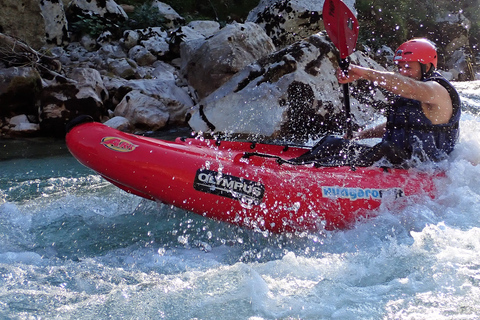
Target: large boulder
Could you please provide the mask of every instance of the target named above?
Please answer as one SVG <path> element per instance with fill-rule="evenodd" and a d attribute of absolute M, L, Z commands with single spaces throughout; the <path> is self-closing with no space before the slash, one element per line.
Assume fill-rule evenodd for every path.
<path fill-rule="evenodd" d="M 273 52 L 275 48 L 270 38 L 265 34 L 264 30 L 254 23 L 249 22 L 244 24 L 234 23 L 226 26 L 213 36 L 205 40 L 203 44 L 188 57 L 181 57 L 186 60 L 182 73 L 185 77 L 190 85 L 196 90 L 199 98 L 203 98 L 218 88 L 227 81 L 235 74 L 250 63 Z"/>
<path fill-rule="evenodd" d="M 41 0 L 40 3 L 42 14 L 45 20 L 45 34 L 47 43 L 50 43 L 56 45 L 63 45 L 67 44 L 68 40 L 68 26 L 65 13 L 64 7 L 62 2 L 57 0 Z"/>
<path fill-rule="evenodd" d="M 165 23 L 164 23 L 167 28 L 172 28 L 185 22 L 185 19 L 178 14 L 171 6 L 165 3 L 161 2 L 157 0 L 154 0 L 151 5 L 152 8 L 157 9 L 159 14 L 165 19 Z"/>
<path fill-rule="evenodd" d="M 47 83 L 42 91 L 39 101 L 39 112 L 40 126 L 43 133 L 47 135 L 62 136 L 65 134 L 65 126 L 69 121 L 82 114 L 90 115 L 97 121 L 102 121 L 106 113 L 105 107 L 103 102 L 108 98 L 108 92 L 98 71 L 94 69 L 82 68 L 75 68 L 68 74 L 68 78 L 57 78 Z"/>
<path fill-rule="evenodd" d="M 133 125 L 140 129 L 157 130 L 168 124 L 184 125 L 186 112 L 194 106 L 193 102 L 187 91 L 177 85 L 174 78 L 174 75 L 160 65 L 157 65 L 157 79 L 147 79 L 127 80 L 115 78 L 106 79 L 105 84 L 108 90 L 115 93 L 113 97 L 113 104 L 116 105 L 114 113 L 117 116 L 121 116 L 131 120 Z M 165 120 L 146 121 L 137 119 L 133 111 L 138 108 L 146 109 L 150 108 L 149 115 L 157 111 Z M 149 128 L 148 125 L 152 123 L 158 123 Z M 141 112 L 147 114 L 146 110 Z"/>
<path fill-rule="evenodd" d="M 133 30 L 129 30 L 125 31 L 121 40 L 120 40 L 122 44 L 127 50 L 131 50 L 136 47 L 136 51 L 143 50 L 138 47 L 140 46 L 146 49 L 143 51 L 150 53 L 155 59 L 165 56 L 169 51 L 169 37 L 168 33 L 159 27 L 153 27 L 149 28 Z"/>
<path fill-rule="evenodd" d="M 472 65 L 473 58 L 471 55 L 471 50 L 469 40 L 469 30 L 471 26 L 471 22 L 460 12 L 458 13 L 447 13 L 443 16 L 437 18 L 436 31 L 437 39 L 436 43 L 440 51 L 440 56 L 445 58 L 439 61 L 440 68 L 441 68 L 452 74 L 452 80 L 474 80 L 475 76 Z"/>
<path fill-rule="evenodd" d="M 154 131 L 164 127 L 167 123 L 169 119 L 169 113 L 166 111 L 167 107 L 159 100 L 142 93 L 140 90 L 133 90 L 127 94 L 115 109 L 114 114 L 117 117 L 123 117 L 127 119 L 131 125 L 138 129 L 148 130 L 152 130 Z"/>
<path fill-rule="evenodd" d="M 322 15 L 324 0 L 262 0 L 257 7 L 250 12 L 246 20 L 260 25 L 278 48 L 282 48 L 311 35 L 324 30 Z M 355 12 L 354 6 L 355 0 L 346 0 L 346 4 Z"/>
<path fill-rule="evenodd" d="M 26 115 L 22 114 L 23 115 L 19 115 L 12 117 L 9 121 L 9 134 L 13 136 L 17 135 L 21 136 L 25 136 L 36 135 L 40 132 L 40 127 L 38 123 L 32 122 L 29 119 Z"/>
<path fill-rule="evenodd" d="M 2 0 L 0 15 L 0 32 L 4 33 L 22 40 L 30 46 L 36 49 L 40 48 L 46 44 L 45 21 L 42 15 L 42 10 L 38 0 L 27 0 L 23 1 L 13 0 Z"/>
<path fill-rule="evenodd" d="M 88 16 L 97 15 L 102 18 L 108 19 L 114 21 L 120 21 L 128 19 L 128 16 L 120 5 L 119 5 L 113 0 L 71 0 L 66 10 L 69 21 L 75 20 L 76 15 L 86 15 Z"/>
<path fill-rule="evenodd" d="M 215 21 L 191 21 L 188 25 L 180 27 L 169 33 L 170 38 L 169 42 L 170 46 L 170 51 L 174 57 L 182 56 L 183 57 L 189 57 L 193 51 L 199 48 L 204 42 L 205 38 L 212 36 L 220 30 L 220 24 Z M 186 65 L 181 65 L 183 69 Z M 186 60 L 182 58 L 182 62 Z"/>
<path fill-rule="evenodd" d="M 98 36 L 98 28 L 102 27 L 116 33 L 120 33 L 120 29 L 120 28 L 114 26 L 128 20 L 128 16 L 122 7 L 113 0 L 72 0 L 65 9 L 67 20 L 72 34 L 71 41 L 77 41 L 87 34 Z M 91 41 L 91 47 L 95 48 L 95 43 Z M 117 34 L 115 36 L 119 38 L 120 34 Z"/>
<path fill-rule="evenodd" d="M 8 68 L 0 69 L 0 117 L 12 117 L 21 114 L 25 114 L 36 117 L 37 112 L 36 101 L 42 89 L 42 79 L 39 73 L 33 67 L 12 67 Z"/>
<path fill-rule="evenodd" d="M 36 0 L 16 1 L 18 0 L 2 0 L 0 15 L 0 32 L 7 34 L 21 40 L 35 49 L 39 49 L 48 43 L 56 45 L 62 45 L 66 43 L 68 37 L 67 32 L 67 23 L 63 3 L 57 0 L 44 0 L 40 1 Z"/>
<path fill-rule="evenodd" d="M 302 140 L 318 137 L 328 132 L 344 132 L 345 114 L 343 108 L 343 94 L 335 74 L 337 67 L 337 51 L 323 33 L 318 33 L 255 62 L 243 69 L 217 90 L 199 102 L 190 112 L 188 116 L 191 128 L 199 132 L 218 132 L 230 134 L 251 135 L 275 138 Z M 386 107 L 386 97 L 377 89 L 368 87 L 368 83 L 360 82 L 353 86 L 351 104 L 353 119 L 356 126 L 363 126 L 369 123 L 374 113 L 373 109 L 365 106 L 373 106 L 379 109 Z M 363 65 L 383 69 L 381 66 L 359 54 L 353 56 L 353 62 Z"/>

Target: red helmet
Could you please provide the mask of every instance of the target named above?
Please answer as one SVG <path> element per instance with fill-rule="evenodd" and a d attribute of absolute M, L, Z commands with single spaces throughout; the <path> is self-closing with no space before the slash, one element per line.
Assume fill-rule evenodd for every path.
<path fill-rule="evenodd" d="M 394 62 L 401 61 L 409 62 L 410 61 L 417 61 L 424 64 L 432 63 L 435 68 L 437 67 L 437 54 L 435 46 L 433 43 L 426 39 L 414 39 L 406 42 L 399 46 L 395 54 L 394 58 Z"/>

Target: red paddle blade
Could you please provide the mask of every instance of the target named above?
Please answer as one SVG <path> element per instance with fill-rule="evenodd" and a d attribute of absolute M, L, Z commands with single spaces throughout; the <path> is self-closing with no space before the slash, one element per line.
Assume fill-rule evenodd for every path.
<path fill-rule="evenodd" d="M 354 51 L 358 37 L 359 30 L 359 26 L 357 18 L 345 4 L 342 0 L 325 0 L 323 8 L 323 17 L 324 25 L 328 35 L 339 51 L 341 59 L 345 59 Z"/>

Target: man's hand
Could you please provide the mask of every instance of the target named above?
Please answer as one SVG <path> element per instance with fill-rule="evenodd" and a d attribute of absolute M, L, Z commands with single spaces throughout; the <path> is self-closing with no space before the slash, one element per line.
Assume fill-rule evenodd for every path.
<path fill-rule="evenodd" d="M 351 64 L 346 72 L 339 68 L 337 70 L 337 78 L 339 83 L 343 84 L 352 82 L 365 77 L 368 73 L 369 69 L 361 67 L 354 65 Z"/>

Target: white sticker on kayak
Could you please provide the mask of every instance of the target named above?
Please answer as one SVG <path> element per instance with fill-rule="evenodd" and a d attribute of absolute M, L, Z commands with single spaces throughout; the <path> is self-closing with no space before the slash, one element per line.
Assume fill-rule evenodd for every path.
<path fill-rule="evenodd" d="M 352 188 L 336 186 L 322 186 L 322 193 L 323 197 L 330 198 L 344 198 L 352 200 L 352 201 L 360 199 L 370 199 L 379 200 L 385 197 L 390 197 L 397 198 L 405 196 L 403 189 L 399 188 L 380 189 L 368 188 Z"/>
<path fill-rule="evenodd" d="M 218 172 L 205 169 L 198 169 L 195 176 L 194 185 L 195 190 L 213 194 L 250 203 L 257 205 L 260 204 L 264 196 L 265 188 L 261 183 L 234 176 L 220 173 Z"/>

